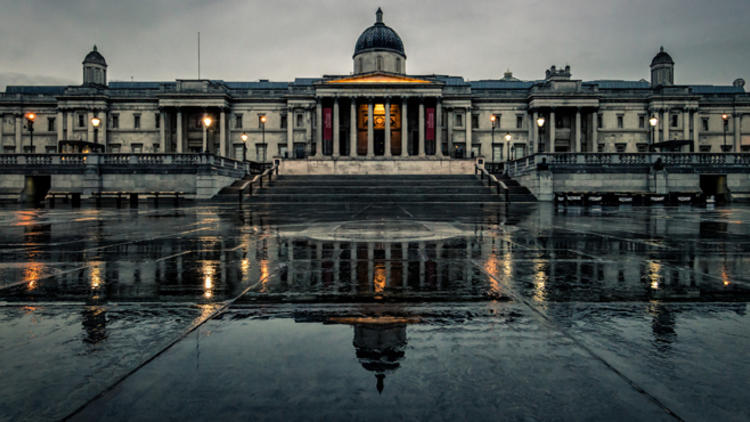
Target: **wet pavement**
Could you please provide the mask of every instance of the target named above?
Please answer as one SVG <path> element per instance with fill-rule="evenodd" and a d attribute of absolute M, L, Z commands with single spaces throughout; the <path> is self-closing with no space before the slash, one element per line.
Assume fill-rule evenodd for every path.
<path fill-rule="evenodd" d="M 750 283 L 750 207 L 556 207 L 550 204 L 372 205 L 239 206 L 199 204 L 177 208 L 103 209 L 0 209 L 0 420 L 132 420 L 280 419 L 589 420 L 748 420 L 750 323 L 747 313 Z"/>

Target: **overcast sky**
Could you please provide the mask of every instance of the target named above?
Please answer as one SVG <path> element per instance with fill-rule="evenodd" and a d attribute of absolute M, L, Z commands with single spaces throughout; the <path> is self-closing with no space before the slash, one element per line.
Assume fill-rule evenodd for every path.
<path fill-rule="evenodd" d="M 374 11 L 382 5 L 385 23 L 395 29 L 404 41 L 407 57 L 407 73 L 420 74 L 435 73 L 457 75 L 471 80 L 500 77 L 508 67 L 519 79 L 541 79 L 549 65 L 571 65 L 575 79 L 649 79 L 649 62 L 662 44 L 676 62 L 675 83 L 731 84 L 736 77 L 750 78 L 750 0 L 565 0 L 444 1 L 384 0 L 375 2 L 348 0 L 297 1 L 285 0 L 3 0 L 0 23 L 0 90 L 7 84 L 64 84 L 81 83 L 81 61 L 95 42 L 109 63 L 108 80 L 168 80 L 197 77 L 196 34 L 201 31 L 201 77 L 241 82 L 262 79 L 289 81 L 297 77 L 315 77 L 325 74 L 348 74 L 352 69 L 352 53 L 358 35 L 375 20 Z"/>

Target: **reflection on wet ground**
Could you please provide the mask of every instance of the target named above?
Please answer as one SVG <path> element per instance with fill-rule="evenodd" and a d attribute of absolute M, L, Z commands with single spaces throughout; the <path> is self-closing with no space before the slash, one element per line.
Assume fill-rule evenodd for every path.
<path fill-rule="evenodd" d="M 550 204 L 418 205 L 358 205 L 249 207 L 202 205 L 173 208 L 110 209 L 0 210 L 0 355 L 7 364 L 2 370 L 0 419 L 53 420 L 72 415 L 77 419 L 160 419 L 165 412 L 175 419 L 258 418 L 368 419 L 377 418 L 498 419 L 690 419 L 748 420 L 750 413 L 743 400 L 750 364 L 737 356 L 750 345 L 747 306 L 750 290 L 750 208 L 741 206 L 714 209 L 674 207 L 556 208 Z"/>

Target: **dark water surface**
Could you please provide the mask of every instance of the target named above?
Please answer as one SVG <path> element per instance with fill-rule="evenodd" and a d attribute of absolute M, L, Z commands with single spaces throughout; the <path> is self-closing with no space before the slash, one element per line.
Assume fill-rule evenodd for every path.
<path fill-rule="evenodd" d="M 129 209 L 0 209 L 0 419 L 5 420 L 135 420 L 311 419 L 552 420 L 749 420 L 750 328 L 747 307 L 750 290 L 750 207 L 740 205 L 714 208 L 682 207 L 556 208 L 550 204 L 422 205 L 368 205 L 244 207 L 200 204 L 195 206 Z"/>

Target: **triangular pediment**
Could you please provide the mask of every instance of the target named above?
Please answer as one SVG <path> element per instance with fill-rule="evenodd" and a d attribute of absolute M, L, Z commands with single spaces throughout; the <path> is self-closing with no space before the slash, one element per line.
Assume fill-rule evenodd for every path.
<path fill-rule="evenodd" d="M 400 75 L 381 73 L 372 73 L 331 80 L 324 83 L 329 84 L 433 84 L 432 81 Z"/>

